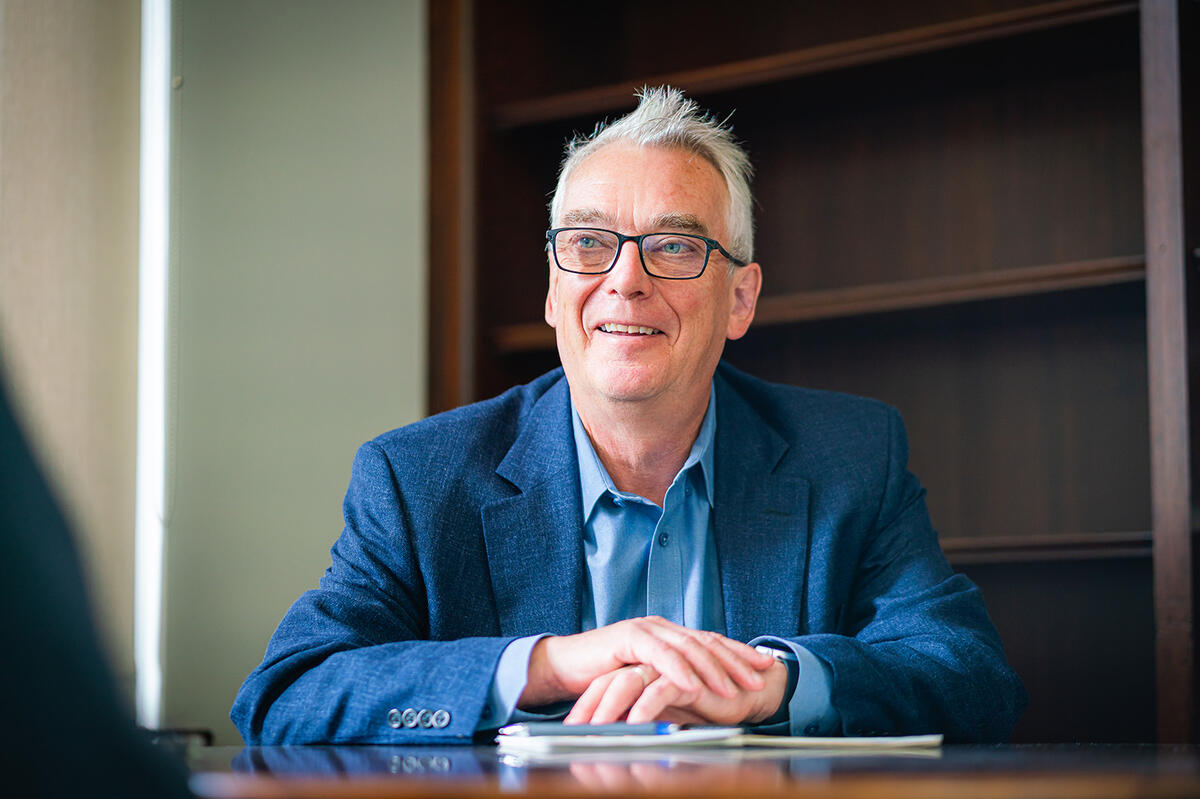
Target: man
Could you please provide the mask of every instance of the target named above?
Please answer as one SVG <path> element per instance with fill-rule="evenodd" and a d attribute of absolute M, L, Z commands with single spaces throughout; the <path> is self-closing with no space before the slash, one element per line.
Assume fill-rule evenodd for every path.
<path fill-rule="evenodd" d="M 952 740 L 1003 740 L 1026 702 L 974 585 L 948 568 L 928 519 L 919 482 L 906 470 L 907 443 L 896 411 L 873 401 L 762 383 L 720 363 L 724 341 L 744 335 L 753 318 L 763 273 L 753 261 L 749 162 L 731 134 L 674 89 L 645 90 L 635 112 L 569 147 L 551 209 L 546 320 L 555 330 L 563 368 L 491 400 L 442 414 L 380 437 L 360 448 L 344 506 L 346 525 L 319 590 L 306 592 L 288 612 L 231 712 L 247 743 L 464 741 L 512 720 L 565 714 L 568 722 L 672 720 L 748 724 L 787 734 L 887 734 L 943 732 Z"/>

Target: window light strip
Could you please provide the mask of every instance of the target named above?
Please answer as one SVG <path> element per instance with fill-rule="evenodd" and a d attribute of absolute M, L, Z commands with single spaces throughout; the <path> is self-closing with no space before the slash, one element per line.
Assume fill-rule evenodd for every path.
<path fill-rule="evenodd" d="M 139 293 L 137 445 L 135 523 L 134 657 L 136 673 L 135 703 L 138 723 L 147 728 L 161 727 L 163 695 L 162 650 L 163 571 L 164 567 L 166 309 L 168 264 L 170 72 L 170 0 L 142 0 Z"/>

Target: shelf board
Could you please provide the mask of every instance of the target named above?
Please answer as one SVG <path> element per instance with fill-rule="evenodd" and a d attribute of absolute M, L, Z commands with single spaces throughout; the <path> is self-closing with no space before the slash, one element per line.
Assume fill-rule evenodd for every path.
<path fill-rule="evenodd" d="M 1152 550 L 1152 534 L 1149 530 L 1136 532 L 1081 533 L 1025 536 L 952 537 L 942 539 L 940 543 L 950 562 L 956 565 L 973 564 L 1130 558 L 1150 557 Z"/>
<path fill-rule="evenodd" d="M 1126 0 L 1056 0 L 1009 11 L 978 15 L 961 19 L 702 68 L 662 74 L 624 82 L 498 105 L 490 119 L 494 128 L 500 131 L 633 107 L 633 92 L 644 85 L 670 85 L 680 87 L 695 95 L 760 85 L 923 53 L 1136 11 L 1139 3 Z"/>
<path fill-rule="evenodd" d="M 1091 287 L 1144 280 L 1144 256 L 1136 255 L 1057 264 L 980 272 L 968 274 L 817 291 L 799 292 L 760 298 L 753 327 L 858 316 L 873 313 L 950 305 L 966 302 Z M 496 348 L 504 354 L 550 350 L 555 346 L 554 331 L 543 322 L 503 325 L 494 332 Z"/>
<path fill-rule="evenodd" d="M 1136 255 L 1010 269 L 994 270 L 958 275 L 762 297 L 759 301 L 754 323 L 758 326 L 847 317 L 872 313 L 949 305 L 978 300 L 993 299 L 1099 286 L 1145 280 L 1144 256 Z"/>

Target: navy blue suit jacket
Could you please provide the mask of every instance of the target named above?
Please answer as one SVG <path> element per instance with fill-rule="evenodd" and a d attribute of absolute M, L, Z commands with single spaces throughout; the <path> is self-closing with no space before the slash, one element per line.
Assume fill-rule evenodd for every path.
<path fill-rule="evenodd" d="M 248 744 L 339 742 L 381 743 L 470 741 L 483 711 L 496 663 L 505 646 L 520 635 L 579 632 L 584 565 L 581 501 L 567 382 L 557 370 L 490 400 L 451 411 L 382 435 L 359 449 L 344 505 L 345 525 L 319 589 L 307 592 L 291 607 L 272 638 L 262 664 L 245 680 L 230 715 Z M 1020 681 L 1010 669 L 976 586 L 947 566 L 928 517 L 922 487 L 906 468 L 907 444 L 899 414 L 879 401 L 765 383 L 722 364 L 717 373 L 714 528 L 728 636 L 745 642 L 763 633 L 795 639 L 832 668 L 832 700 L 847 734 L 945 733 L 950 740 L 993 741 L 1007 738 L 1026 701 Z M 407 708 L 448 711 L 445 726 L 407 727 L 396 723 Z"/>

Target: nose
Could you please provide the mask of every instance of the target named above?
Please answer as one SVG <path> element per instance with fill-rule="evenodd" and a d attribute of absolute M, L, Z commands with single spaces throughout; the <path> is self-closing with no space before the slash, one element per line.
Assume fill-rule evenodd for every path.
<path fill-rule="evenodd" d="M 624 241 L 621 246 L 616 261 L 607 276 L 608 290 L 626 298 L 649 294 L 653 285 L 650 277 L 643 268 L 638 246 L 635 241 Z"/>

